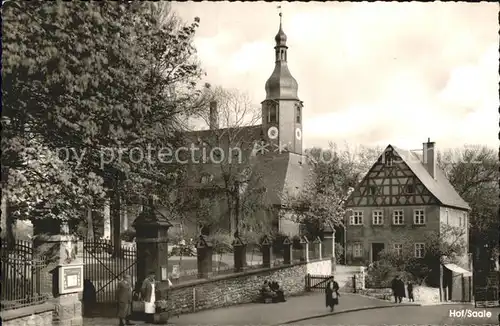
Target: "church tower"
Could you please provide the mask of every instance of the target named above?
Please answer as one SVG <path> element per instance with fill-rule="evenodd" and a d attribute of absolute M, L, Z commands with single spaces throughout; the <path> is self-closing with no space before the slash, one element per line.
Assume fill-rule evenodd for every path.
<path fill-rule="evenodd" d="M 282 28 L 282 13 L 280 13 L 280 24 L 278 33 L 275 38 L 276 43 L 275 50 L 275 67 L 273 72 L 265 84 L 266 98 L 262 103 L 262 124 L 264 132 L 268 139 L 269 143 L 279 145 L 287 151 L 292 153 L 303 154 L 302 141 L 302 113 L 303 103 L 299 99 L 297 94 L 298 90 L 298 84 L 289 71 L 287 63 L 287 56 L 288 46 L 286 45 L 287 37 Z"/>

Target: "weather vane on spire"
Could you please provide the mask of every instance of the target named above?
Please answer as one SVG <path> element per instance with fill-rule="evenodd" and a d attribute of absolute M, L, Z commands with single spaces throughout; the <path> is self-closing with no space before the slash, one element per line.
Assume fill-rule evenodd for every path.
<path fill-rule="evenodd" d="M 278 11 L 279 9 L 280 22 L 281 24 L 282 14 L 282 8 L 280 4 L 278 7 L 277 5 Z"/>

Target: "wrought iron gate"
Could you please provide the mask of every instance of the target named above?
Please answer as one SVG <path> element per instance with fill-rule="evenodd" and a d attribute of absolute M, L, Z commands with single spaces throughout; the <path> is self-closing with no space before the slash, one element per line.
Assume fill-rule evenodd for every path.
<path fill-rule="evenodd" d="M 113 257 L 113 247 L 111 241 L 99 239 L 97 240 L 84 240 L 84 252 L 83 256 L 84 260 L 84 281 L 87 286 L 91 283 L 95 289 L 95 300 L 99 303 L 110 303 L 116 301 L 115 297 L 117 288 L 120 278 L 126 275 L 130 276 L 133 284 L 135 284 L 137 279 L 136 256 L 136 246 L 122 246 L 121 251 L 121 257 Z"/>

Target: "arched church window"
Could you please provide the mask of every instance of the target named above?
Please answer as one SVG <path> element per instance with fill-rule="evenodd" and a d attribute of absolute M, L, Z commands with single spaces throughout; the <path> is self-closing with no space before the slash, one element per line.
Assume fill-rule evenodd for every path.
<path fill-rule="evenodd" d="M 301 123 L 301 110 L 300 106 L 297 106 L 296 109 L 296 123 Z"/>
<path fill-rule="evenodd" d="M 285 60 L 285 53 L 283 49 L 280 51 L 280 54 L 281 60 Z"/>
<path fill-rule="evenodd" d="M 277 121 L 277 108 L 275 104 L 273 104 L 269 106 L 268 118 L 268 122 L 271 123 L 276 123 Z"/>

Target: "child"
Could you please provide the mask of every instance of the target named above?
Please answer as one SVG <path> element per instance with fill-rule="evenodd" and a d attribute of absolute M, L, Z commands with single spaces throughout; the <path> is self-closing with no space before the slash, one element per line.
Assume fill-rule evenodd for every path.
<path fill-rule="evenodd" d="M 414 302 L 413 291 L 413 285 L 411 281 L 409 281 L 407 285 L 408 294 L 409 302 Z"/>

